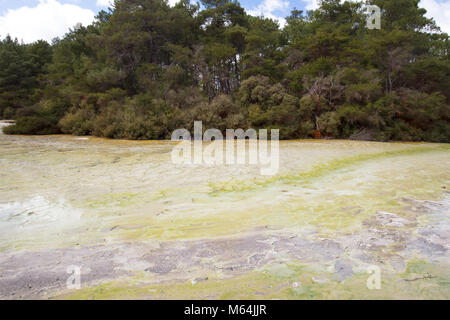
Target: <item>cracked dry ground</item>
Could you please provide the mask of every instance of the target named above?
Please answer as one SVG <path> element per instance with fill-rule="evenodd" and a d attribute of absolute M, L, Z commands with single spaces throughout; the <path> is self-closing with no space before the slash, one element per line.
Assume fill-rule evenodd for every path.
<path fill-rule="evenodd" d="M 383 298 L 392 299 L 413 298 L 450 299 L 449 239 L 450 235 L 449 145 L 438 144 L 377 143 L 346 141 L 298 141 L 280 142 L 280 170 L 275 177 L 262 177 L 255 166 L 177 167 L 170 162 L 170 152 L 173 146 L 170 142 L 135 142 L 61 136 L 28 137 L 0 135 L 0 299 L 168 299 L 172 298 L 213 299 L 354 299 Z M 81 266 L 81 290 L 66 289 L 67 266 Z M 366 283 L 368 266 L 378 266 L 381 271 L 381 290 L 368 290 Z"/>

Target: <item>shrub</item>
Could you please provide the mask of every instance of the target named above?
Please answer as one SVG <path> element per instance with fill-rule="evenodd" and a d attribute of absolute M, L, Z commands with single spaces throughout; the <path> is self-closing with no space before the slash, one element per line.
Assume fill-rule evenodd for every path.
<path fill-rule="evenodd" d="M 93 105 L 87 105 L 82 108 L 67 114 L 59 121 L 59 126 L 62 132 L 64 133 L 78 135 L 88 135 L 92 134 L 92 122 L 95 117 L 95 113 Z"/>
<path fill-rule="evenodd" d="M 16 110 L 10 107 L 7 107 L 3 112 L 2 118 L 8 120 L 14 119 L 16 115 Z"/>
<path fill-rule="evenodd" d="M 50 116 L 34 115 L 33 116 L 23 117 L 17 119 L 14 125 L 4 128 L 4 133 L 9 134 L 32 134 L 39 135 L 52 134 L 61 133 L 57 125 L 57 120 Z"/>

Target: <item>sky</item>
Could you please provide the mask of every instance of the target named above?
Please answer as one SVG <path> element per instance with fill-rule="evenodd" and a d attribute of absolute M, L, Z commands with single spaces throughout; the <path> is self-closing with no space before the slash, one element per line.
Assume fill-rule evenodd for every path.
<path fill-rule="evenodd" d="M 106 9 L 111 0 L 0 0 L 0 40 L 8 34 L 26 43 L 30 43 L 42 39 L 49 41 L 56 37 L 61 37 L 72 27 L 79 23 L 86 25 L 90 24 L 99 10 Z M 293 8 L 304 10 L 317 8 L 316 0 L 240 0 L 241 5 L 252 15 L 263 15 L 277 20 L 282 26 L 285 22 L 284 17 L 288 16 Z M 427 10 L 427 17 L 433 17 L 444 32 L 450 33 L 450 0 L 421 0 L 419 5 Z M 178 0 L 167 0 L 172 4 Z"/>

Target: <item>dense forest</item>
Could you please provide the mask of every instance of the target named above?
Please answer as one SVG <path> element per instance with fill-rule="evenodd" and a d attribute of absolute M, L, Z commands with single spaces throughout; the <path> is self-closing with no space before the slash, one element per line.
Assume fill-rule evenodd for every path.
<path fill-rule="evenodd" d="M 304 12 L 294 9 L 282 29 L 274 20 L 249 15 L 236 0 L 203 0 L 197 4 L 182 0 L 172 7 L 164 0 L 116 0 L 109 12 L 101 11 L 92 25 L 85 27 L 78 25 L 61 39 L 56 39 L 50 44 L 44 41 L 24 44 L 5 34 L 0 43 L 0 118 L 16 120 L 16 124 L 4 130 L 9 134 L 39 134 L 62 133 L 133 139 L 169 139 L 173 130 L 180 128 L 192 129 L 194 120 L 202 120 L 204 128 L 280 128 L 280 138 L 287 139 L 315 137 L 450 142 L 450 48 L 448 35 L 440 31 L 433 20 L 425 17 L 426 10 L 419 8 L 419 0 L 372 0 L 366 2 L 381 7 L 381 30 L 366 28 L 367 13 L 364 4 L 337 0 L 323 0 L 318 10 Z"/>

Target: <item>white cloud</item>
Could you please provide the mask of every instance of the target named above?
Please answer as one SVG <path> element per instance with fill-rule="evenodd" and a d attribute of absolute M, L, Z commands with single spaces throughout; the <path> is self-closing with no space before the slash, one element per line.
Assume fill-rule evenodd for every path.
<path fill-rule="evenodd" d="M 319 8 L 319 0 L 303 0 L 301 1 L 307 4 L 305 6 L 306 10 L 314 10 L 318 8 Z M 341 3 L 344 3 L 345 1 L 356 2 L 360 2 L 365 0 L 341 0 Z"/>
<path fill-rule="evenodd" d="M 286 24 L 286 20 L 282 17 L 276 16 L 275 13 L 277 11 L 288 13 L 287 9 L 288 10 L 290 5 L 289 1 L 277 0 L 265 0 L 260 4 L 256 8 L 247 10 L 250 15 L 256 16 L 260 16 L 262 15 L 268 18 L 278 21 L 278 22 L 282 28 Z"/>
<path fill-rule="evenodd" d="M 26 43 L 30 43 L 41 39 L 49 41 L 58 36 L 61 37 L 78 23 L 84 25 L 88 25 L 94 21 L 95 13 L 88 9 L 84 9 L 76 5 L 70 4 L 62 4 L 55 0 L 39 0 L 39 4 L 35 7 L 23 7 L 13 10 L 9 10 L 2 16 L 0 16 L 0 37 L 4 37 L 7 34 L 22 40 Z"/>
<path fill-rule="evenodd" d="M 318 2 L 317 0 L 303 0 L 301 1 L 306 3 L 305 9 L 309 10 L 313 10 L 318 8 L 319 7 Z"/>
<path fill-rule="evenodd" d="M 109 7 L 113 0 L 97 0 L 96 5 L 99 6 L 106 7 L 104 6 Z"/>
<path fill-rule="evenodd" d="M 438 26 L 445 32 L 450 34 L 450 2 L 448 1 L 444 2 L 440 2 L 435 0 L 421 0 L 420 7 L 426 8 L 427 12 L 426 16 L 429 18 L 434 18 Z"/>
<path fill-rule="evenodd" d="M 96 3 L 97 6 L 104 7 L 109 7 L 113 4 L 114 0 L 97 0 Z M 168 0 L 169 5 L 174 6 L 180 0 Z"/>

